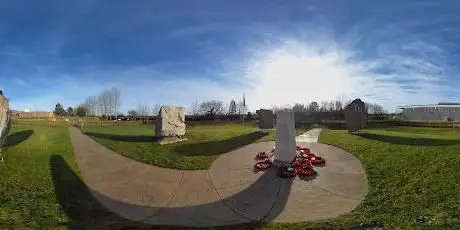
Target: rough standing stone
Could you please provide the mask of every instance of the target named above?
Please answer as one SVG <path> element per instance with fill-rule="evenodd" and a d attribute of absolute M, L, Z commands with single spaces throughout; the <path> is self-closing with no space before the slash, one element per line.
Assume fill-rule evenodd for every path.
<path fill-rule="evenodd" d="M 258 128 L 261 129 L 273 129 L 274 127 L 274 115 L 272 110 L 259 109 L 261 110 L 257 110 L 258 117 L 259 119 Z"/>
<path fill-rule="evenodd" d="M 186 131 L 185 118 L 185 108 L 181 107 L 171 106 L 162 106 L 159 113 L 159 119 L 156 123 L 156 136 L 160 139 L 168 139 L 170 140 L 165 142 L 178 142 L 175 140 L 171 141 L 171 139 L 180 139 L 184 136 Z"/>
<path fill-rule="evenodd" d="M 350 104 L 346 106 L 345 111 L 345 119 L 347 128 L 349 132 L 353 132 L 358 131 L 366 126 L 367 114 L 365 110 L 365 103 L 359 99 L 355 99 L 355 100 L 350 103 Z"/>
<path fill-rule="evenodd" d="M 11 122 L 9 110 L 9 104 L 5 97 L 4 96 L 2 91 L 0 91 L 0 160 L 3 160 L 2 149 L 4 145 L 6 142 L 9 131 L 11 126 Z"/>
<path fill-rule="evenodd" d="M 295 127 L 294 112 L 287 110 L 282 110 L 277 112 L 276 132 L 275 157 L 274 163 L 276 164 L 289 163 L 295 158 L 296 154 L 296 132 Z"/>

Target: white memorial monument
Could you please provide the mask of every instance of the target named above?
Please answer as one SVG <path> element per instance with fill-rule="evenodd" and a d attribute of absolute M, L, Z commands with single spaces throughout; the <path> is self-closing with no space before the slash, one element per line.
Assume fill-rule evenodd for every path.
<path fill-rule="evenodd" d="M 277 120 L 276 125 L 276 138 L 274 164 L 277 165 L 290 163 L 296 156 L 296 141 L 295 139 L 296 135 L 294 115 L 293 111 L 285 110 L 281 110 L 276 113 Z"/>

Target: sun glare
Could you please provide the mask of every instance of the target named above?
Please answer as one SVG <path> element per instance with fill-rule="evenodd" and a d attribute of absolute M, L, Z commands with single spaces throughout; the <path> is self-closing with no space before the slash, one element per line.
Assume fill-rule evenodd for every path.
<path fill-rule="evenodd" d="M 291 105 L 298 102 L 303 103 L 307 103 L 312 101 L 333 100 L 345 95 L 350 88 L 353 87 L 352 81 L 353 76 L 352 72 L 353 68 L 345 66 L 341 57 L 337 52 L 321 53 L 318 50 L 303 44 L 296 43 L 296 48 L 291 45 L 286 45 L 268 52 L 261 53 L 253 58 L 249 68 L 248 75 L 251 80 L 253 89 L 250 93 L 251 98 L 255 103 L 264 107 Z"/>

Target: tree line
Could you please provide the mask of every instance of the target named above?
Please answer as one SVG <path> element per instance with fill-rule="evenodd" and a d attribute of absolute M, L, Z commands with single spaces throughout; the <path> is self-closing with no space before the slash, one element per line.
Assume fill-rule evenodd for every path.
<path fill-rule="evenodd" d="M 225 105 L 223 101 L 218 100 L 214 100 L 204 101 L 200 103 L 197 101 L 193 102 L 191 106 L 191 111 L 192 115 L 196 116 L 200 116 L 200 115 L 212 117 L 218 115 L 247 115 L 248 111 L 244 96 L 242 101 L 235 101 L 233 98 L 228 105 Z"/>
<path fill-rule="evenodd" d="M 301 113 L 324 112 L 332 112 L 343 111 L 347 105 L 351 103 L 351 101 L 343 102 L 343 99 L 336 99 L 338 100 L 322 101 L 319 103 L 315 101 L 312 102 L 307 105 L 299 103 L 296 103 L 292 108 L 293 112 L 297 113 Z M 365 110 L 370 114 L 380 114 L 387 113 L 381 105 L 374 103 L 365 103 Z M 275 107 L 272 109 L 275 111 L 280 109 Z"/>
<path fill-rule="evenodd" d="M 54 112 L 56 116 L 73 116 L 84 117 L 93 116 L 104 117 L 108 119 L 116 118 L 121 115 L 118 111 L 120 104 L 121 90 L 117 88 L 113 87 L 113 88 L 105 90 L 97 96 L 90 96 L 86 98 L 83 102 L 74 108 L 70 106 L 65 110 L 64 107 L 61 103 L 57 103 L 55 107 Z"/>
<path fill-rule="evenodd" d="M 121 90 L 114 87 L 101 92 L 98 96 L 89 96 L 79 105 L 74 108 L 68 106 L 66 110 L 63 105 L 59 103 L 56 106 L 54 111 L 56 116 L 73 116 L 86 117 L 90 116 L 103 117 L 110 120 L 116 119 L 120 116 L 125 116 L 119 110 L 121 104 L 120 100 L 121 96 Z M 194 100 L 190 108 L 191 115 L 196 117 L 201 116 L 205 116 L 209 118 L 227 116 L 237 118 L 243 118 L 247 116 L 253 116 L 248 110 L 244 94 L 242 100 L 237 101 L 233 99 L 227 104 L 220 100 L 211 100 L 199 102 Z M 342 111 L 351 101 L 344 102 L 343 98 L 338 99 L 318 102 L 314 101 L 308 104 L 296 103 L 291 108 L 294 112 L 299 113 L 326 112 L 333 112 Z M 143 104 L 139 104 L 136 109 L 128 110 L 127 116 L 147 119 L 150 116 L 157 116 L 161 108 L 161 104 L 156 104 L 152 106 Z M 381 114 L 386 113 L 382 106 L 374 103 L 365 103 L 366 111 L 371 114 Z M 273 107 L 274 113 L 282 108 Z"/>

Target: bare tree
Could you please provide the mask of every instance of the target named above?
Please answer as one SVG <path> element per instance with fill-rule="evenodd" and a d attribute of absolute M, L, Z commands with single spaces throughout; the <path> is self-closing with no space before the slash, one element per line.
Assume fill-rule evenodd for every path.
<path fill-rule="evenodd" d="M 189 111 L 193 114 L 191 115 L 199 115 L 201 114 L 201 110 L 200 105 L 198 101 L 194 101 L 191 105 L 190 110 L 192 111 Z"/>
<path fill-rule="evenodd" d="M 330 100 L 332 101 L 329 101 L 328 106 L 328 110 L 331 111 L 335 111 L 336 110 L 334 101 Z"/>
<path fill-rule="evenodd" d="M 339 99 L 338 98 L 335 102 L 335 110 L 339 111 L 343 109 L 343 102 Z"/>
<path fill-rule="evenodd" d="M 308 107 L 308 111 L 311 112 L 318 112 L 320 110 L 319 106 L 317 102 L 314 101 L 310 103 Z"/>
<path fill-rule="evenodd" d="M 136 112 L 137 116 L 143 117 L 144 121 L 145 119 L 149 114 L 149 107 L 147 105 L 139 104 L 137 109 Z"/>
<path fill-rule="evenodd" d="M 247 113 L 247 108 L 244 101 L 239 101 L 239 103 L 238 101 L 236 105 L 237 109 L 237 114 L 239 115 L 243 115 Z"/>
<path fill-rule="evenodd" d="M 328 111 L 328 107 L 329 105 L 328 101 L 321 101 L 320 111 L 325 112 L 323 111 Z"/>
<path fill-rule="evenodd" d="M 104 106 L 104 99 L 102 93 L 97 97 L 96 104 L 98 105 L 96 106 L 97 110 L 97 114 L 98 116 L 102 116 L 105 115 Z"/>
<path fill-rule="evenodd" d="M 108 90 L 106 90 L 102 92 L 97 97 L 94 104 L 96 105 L 97 115 L 108 117 L 106 118 L 109 119 L 109 117 L 112 113 L 111 107 L 112 101 L 111 103 L 112 99 L 111 92 Z"/>
<path fill-rule="evenodd" d="M 91 97 L 86 98 L 84 102 L 83 103 L 84 108 L 85 106 L 86 113 L 86 117 L 91 116 L 96 116 L 97 114 L 97 97 L 93 96 L 89 96 Z"/>
<path fill-rule="evenodd" d="M 218 114 L 225 115 L 223 114 L 228 114 L 229 109 L 229 105 L 224 104 L 223 103 L 222 108 L 221 112 L 220 110 Z"/>
<path fill-rule="evenodd" d="M 371 114 L 379 114 L 386 113 L 386 112 L 382 106 L 374 103 L 367 103 L 365 105 L 366 107 L 366 111 Z"/>
<path fill-rule="evenodd" d="M 121 103 L 120 102 L 121 90 L 115 87 L 114 87 L 108 91 L 108 96 L 110 104 L 110 109 L 111 115 L 114 115 L 116 120 L 118 119 L 118 110 L 120 106 Z"/>
<path fill-rule="evenodd" d="M 200 106 L 201 111 L 205 114 L 209 116 L 213 117 L 217 114 L 219 114 L 223 112 L 223 102 L 221 101 L 216 100 L 212 100 L 210 101 L 206 101 L 201 103 Z"/>
<path fill-rule="evenodd" d="M 151 111 L 153 116 L 158 116 L 161 108 L 161 105 L 160 104 L 156 104 L 152 107 Z"/>
<path fill-rule="evenodd" d="M 296 113 L 303 113 L 308 112 L 308 111 L 307 107 L 303 104 L 297 103 L 292 107 L 293 112 Z"/>

